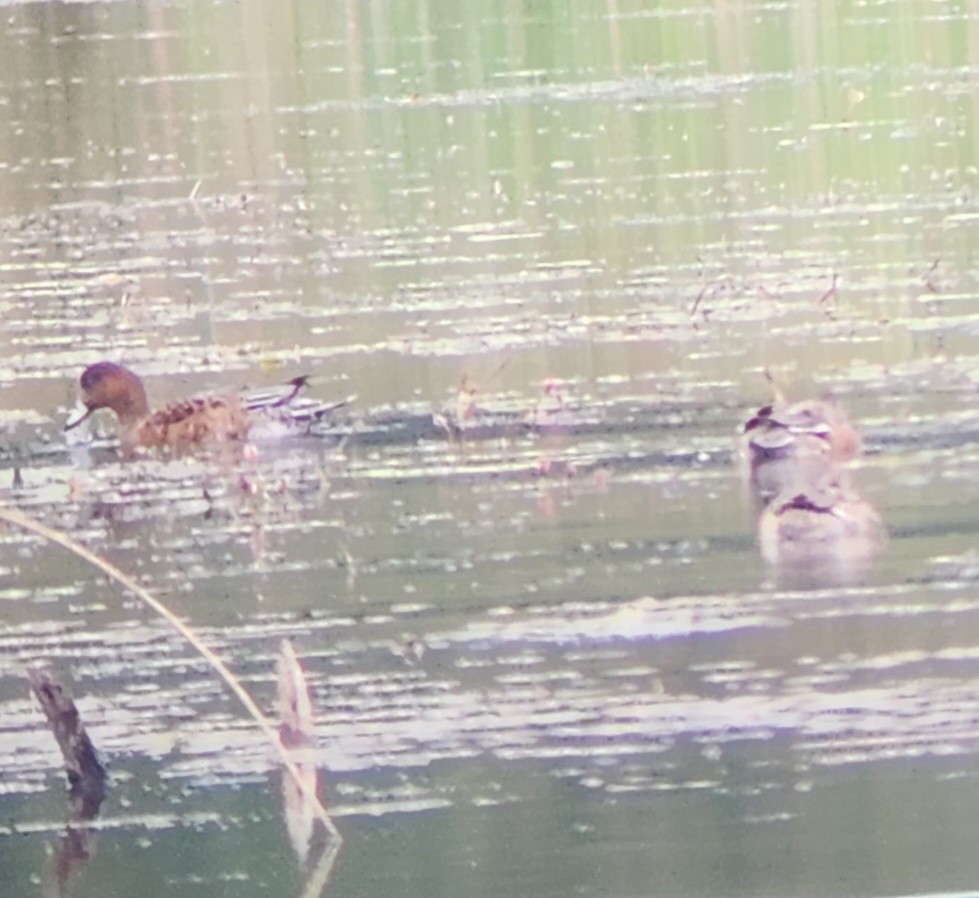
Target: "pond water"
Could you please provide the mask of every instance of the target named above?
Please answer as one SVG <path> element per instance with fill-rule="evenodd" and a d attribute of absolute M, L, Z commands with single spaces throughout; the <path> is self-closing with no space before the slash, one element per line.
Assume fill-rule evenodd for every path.
<path fill-rule="evenodd" d="M 851 2 L 365 2 L 167 2 L 5 3 L 0 35 L 0 499 L 116 563 L 191 624 L 270 710 L 280 641 L 290 637 L 306 670 L 315 704 L 320 788 L 346 841 L 325 893 L 334 896 L 879 896 L 974 892 L 979 877 L 971 833 L 979 823 L 979 131 L 979 4 L 902 0 Z M 64 892 L 79 896 L 316 895 L 314 859 L 301 863 L 287 838 L 276 756 L 196 652 L 133 597 L 70 553 L 10 528 L 0 533 L 0 893 L 7 898 Z M 889 541 L 874 564 L 842 576 L 771 568 L 758 555 L 755 510 L 736 465 L 736 434 L 751 410 L 772 399 L 771 379 L 791 397 L 827 393 L 844 403 L 864 435 L 854 481 L 887 521 Z M 96 420 L 92 442 L 68 441 L 62 429 L 83 366 L 106 357 L 133 367 L 158 403 L 200 391 L 267 386 L 308 372 L 318 399 L 353 399 L 327 425 L 235 454 L 123 459 L 109 415 Z M 108 796 L 74 867 L 64 870 L 65 774 L 56 743 L 28 689 L 26 669 L 43 662 L 67 677 L 111 776 Z"/>

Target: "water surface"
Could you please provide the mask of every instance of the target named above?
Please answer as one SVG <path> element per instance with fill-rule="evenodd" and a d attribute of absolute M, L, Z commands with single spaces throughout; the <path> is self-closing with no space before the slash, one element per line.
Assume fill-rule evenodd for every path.
<path fill-rule="evenodd" d="M 0 36 L 0 195 L 0 483 L 4 502 L 62 530 L 136 577 L 204 635 L 268 709 L 273 706 L 274 657 L 283 636 L 294 640 L 314 692 L 321 789 L 346 840 L 329 895 L 891 896 L 975 890 L 979 641 L 979 451 L 976 249 L 975 4 L 812 4 L 554 3 L 244 4 L 188 2 L 8 4 Z M 26 667 L 47 661 L 70 678 L 112 780 L 86 862 L 70 875 L 74 895 L 300 895 L 308 873 L 287 842 L 274 755 L 203 662 L 163 623 L 78 558 L 9 529 L 0 542 L 0 892 L 13 898 L 51 892 L 66 813 L 61 757 L 26 686 Z M 735 465 L 735 432 L 773 393 L 765 371 L 792 397 L 825 392 L 844 402 L 865 433 L 854 479 L 887 520 L 891 539 L 875 564 L 850 576 L 800 576 L 766 567 L 755 548 L 755 512 Z M 158 402 L 201 390 L 264 386 L 309 372 L 319 398 L 356 397 L 328 426 L 239 455 L 122 460 L 106 417 L 91 444 L 69 445 L 61 429 L 81 368 L 103 357 L 133 366 Z"/>

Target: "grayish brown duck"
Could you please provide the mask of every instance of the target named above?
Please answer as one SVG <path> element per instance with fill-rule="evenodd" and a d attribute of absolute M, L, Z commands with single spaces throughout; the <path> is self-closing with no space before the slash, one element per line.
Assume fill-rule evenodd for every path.
<path fill-rule="evenodd" d="M 742 437 L 742 455 L 747 461 L 751 482 L 759 498 L 764 501 L 788 488 L 800 478 L 800 469 L 805 468 L 812 472 L 826 472 L 853 459 L 860 452 L 861 444 L 859 435 L 844 411 L 834 403 L 823 400 L 805 400 L 789 404 L 781 402 L 759 409 L 744 426 Z"/>
<path fill-rule="evenodd" d="M 761 515 L 758 527 L 758 540 L 763 558 L 774 563 L 805 561 L 864 559 L 872 557 L 885 542 L 886 532 L 881 517 L 875 508 L 844 483 L 838 475 L 827 474 L 815 480 L 802 478 L 771 501 Z"/>

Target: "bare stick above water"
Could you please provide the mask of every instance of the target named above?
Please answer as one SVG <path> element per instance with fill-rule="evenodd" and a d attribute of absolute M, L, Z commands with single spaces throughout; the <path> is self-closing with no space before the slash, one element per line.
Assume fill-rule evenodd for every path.
<path fill-rule="evenodd" d="M 70 693 L 51 671 L 43 669 L 30 669 L 28 675 L 32 690 L 46 715 L 62 754 L 70 787 L 70 800 L 73 818 L 83 820 L 90 820 L 95 816 L 105 796 L 105 770 L 85 729 Z"/>

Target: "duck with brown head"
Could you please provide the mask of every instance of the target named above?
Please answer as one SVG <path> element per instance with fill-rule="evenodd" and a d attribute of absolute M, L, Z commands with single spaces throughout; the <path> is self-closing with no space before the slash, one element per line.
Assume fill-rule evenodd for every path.
<path fill-rule="evenodd" d="M 150 408 L 144 387 L 139 377 L 125 366 L 110 361 L 101 361 L 87 367 L 81 375 L 79 404 L 66 423 L 65 430 L 75 428 L 97 410 L 105 408 L 115 412 L 120 424 L 120 438 L 125 450 L 144 448 L 179 451 L 197 444 L 244 439 L 252 422 L 252 413 L 265 409 L 281 410 L 293 404 L 299 391 L 306 383 L 306 377 L 296 378 L 282 389 L 251 397 L 221 396 L 195 397 L 171 403 L 154 412 Z M 339 407 L 312 403 L 306 418 L 314 420 Z"/>
<path fill-rule="evenodd" d="M 89 366 L 83 371 L 79 382 L 81 390 L 76 407 L 65 424 L 65 429 L 69 430 L 81 424 L 94 412 L 102 408 L 109 408 L 116 413 L 123 428 L 132 427 L 148 416 L 150 411 L 144 387 L 138 376 L 125 367 L 109 362 L 100 362 Z"/>

